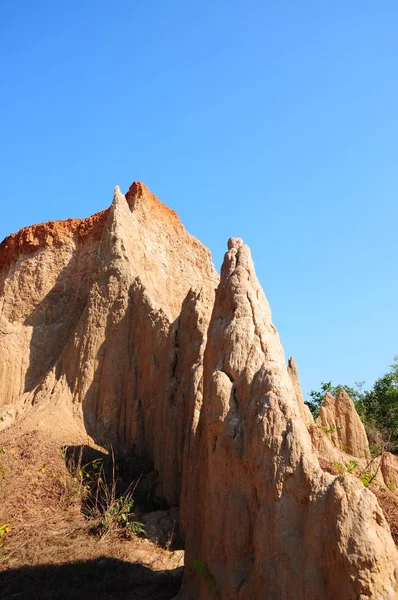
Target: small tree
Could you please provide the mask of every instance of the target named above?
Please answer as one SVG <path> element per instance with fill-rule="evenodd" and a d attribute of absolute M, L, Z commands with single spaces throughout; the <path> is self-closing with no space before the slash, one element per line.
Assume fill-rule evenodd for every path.
<path fill-rule="evenodd" d="M 390 368 L 390 371 L 376 381 L 372 389 L 364 394 L 363 403 L 365 414 L 365 423 L 378 429 L 383 432 L 383 437 L 390 450 L 398 454 L 398 356 L 394 356 L 394 361 Z"/>

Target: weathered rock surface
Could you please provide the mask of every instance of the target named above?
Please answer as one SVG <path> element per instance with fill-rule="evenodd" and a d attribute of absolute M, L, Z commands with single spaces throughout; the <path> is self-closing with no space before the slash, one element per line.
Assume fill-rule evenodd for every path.
<path fill-rule="evenodd" d="M 173 541 L 179 536 L 179 526 L 178 528 L 179 519 L 178 508 L 173 508 L 168 510 L 164 510 L 154 511 L 142 516 L 140 519 L 145 527 L 145 532 L 149 539 L 164 547 L 170 547 L 173 545 Z"/>
<path fill-rule="evenodd" d="M 248 248 L 239 239 L 231 239 L 225 257 L 209 330 L 204 362 L 204 400 L 197 434 L 200 451 L 199 467 L 192 482 L 192 503 L 200 495 L 200 510 L 193 514 L 198 526 L 192 522 L 184 525 L 187 532 L 185 581 L 181 597 L 188 599 L 213 597 L 209 586 L 220 590 L 221 597 L 230 600 L 251 598 L 273 600 L 288 598 L 312 600 L 318 599 L 397 598 L 396 551 L 388 526 L 373 494 L 351 475 L 333 477 L 322 471 L 315 454 L 286 369 L 283 352 L 267 302 L 256 277 Z M 207 577 L 198 576 L 192 566 L 194 559 L 208 566 Z"/>
<path fill-rule="evenodd" d="M 328 392 L 320 409 L 319 415 L 316 420 L 316 424 L 322 428 L 327 433 L 329 438 L 336 447 L 353 456 L 360 457 L 370 458 L 370 453 L 368 441 L 364 426 L 357 413 L 353 402 L 344 389 L 340 389 L 336 397 Z"/>
<path fill-rule="evenodd" d="M 299 380 L 298 369 L 293 357 L 290 357 L 288 361 L 288 365 L 287 369 L 295 395 L 296 400 L 300 411 L 301 416 L 304 422 L 308 427 L 313 425 L 314 421 L 313 417 L 308 407 L 305 403 L 303 397 Z"/>
<path fill-rule="evenodd" d="M 381 462 L 381 469 L 385 484 L 390 490 L 396 494 L 398 494 L 398 457 L 388 452 L 383 452 Z"/>
<path fill-rule="evenodd" d="M 382 512 L 373 494 L 350 475 L 334 477 L 321 470 L 307 427 L 315 427 L 304 406 L 294 362 L 290 361 L 288 369 L 267 302 L 256 277 L 248 248 L 238 238 L 230 241 L 219 281 L 207 249 L 186 232 L 175 213 L 160 203 L 143 184 L 134 183 L 125 197 L 117 187 L 111 208 L 88 219 L 36 225 L 9 237 L 0 245 L 0 405 L 9 422 L 29 414 L 43 415 L 49 406 L 56 422 L 56 408 L 82 422 L 90 436 L 103 445 L 110 444 L 119 452 L 135 452 L 151 461 L 158 477 L 156 491 L 167 499 L 170 507 L 179 506 L 181 530 L 186 538 L 186 567 L 182 598 L 205 600 L 213 597 L 208 584 L 219 589 L 222 600 L 279 600 L 283 598 L 306 600 L 396 599 L 397 595 L 397 552 Z M 356 450 L 362 448 L 363 440 L 346 425 L 343 433 L 335 418 L 328 428 L 335 427 L 342 439 Z M 192 566 L 195 559 L 205 566 L 207 577 L 202 577 Z M 344 397 L 340 414 L 348 414 Z"/>
<path fill-rule="evenodd" d="M 34 226 L 6 239 L 1 246 L 0 297 L 0 402 L 18 406 L 65 400 L 83 420 L 88 433 L 99 443 L 112 445 L 120 451 L 128 452 L 132 450 L 153 460 L 163 488 L 161 492 L 173 507 L 179 501 L 183 471 L 190 452 L 190 430 L 194 431 L 201 399 L 202 355 L 218 276 L 213 267 L 209 251 L 185 230 L 175 213 L 163 205 L 143 184 L 134 183 L 125 197 L 117 187 L 110 209 L 83 221 L 74 220 Z"/>

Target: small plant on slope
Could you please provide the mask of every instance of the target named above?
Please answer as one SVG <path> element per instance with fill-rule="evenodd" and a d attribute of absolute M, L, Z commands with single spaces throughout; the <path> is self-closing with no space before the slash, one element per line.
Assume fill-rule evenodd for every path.
<path fill-rule="evenodd" d="M 333 468 L 336 470 L 337 474 L 341 475 L 345 472 L 345 468 L 343 464 L 339 462 L 333 462 Z"/>
<path fill-rule="evenodd" d="M 213 593 L 217 597 L 221 597 L 221 592 L 218 587 L 214 576 L 210 570 L 206 562 L 195 560 L 194 559 L 193 564 L 194 569 L 202 576 L 208 587 L 209 591 Z"/>
<path fill-rule="evenodd" d="M 357 461 L 352 459 L 353 460 L 350 460 L 347 466 L 347 469 L 348 473 L 352 474 L 358 466 L 358 462 Z"/>

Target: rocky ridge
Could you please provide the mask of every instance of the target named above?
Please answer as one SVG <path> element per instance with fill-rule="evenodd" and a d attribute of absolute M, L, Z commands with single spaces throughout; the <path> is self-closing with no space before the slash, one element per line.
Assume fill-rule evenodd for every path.
<path fill-rule="evenodd" d="M 397 552 L 381 508 L 372 492 L 348 473 L 336 477 L 323 471 L 318 460 L 319 451 L 310 430 L 319 430 L 304 404 L 294 360 L 286 367 L 283 350 L 246 244 L 238 239 L 230 239 L 219 279 L 207 249 L 184 229 L 175 212 L 164 206 L 143 184 L 135 182 L 125 196 L 116 188 L 111 208 L 90 218 L 32 226 L 6 239 L 0 247 L 0 401 L 7 425 L 30 414 L 44 414 L 48 406 L 69 410 L 99 444 L 112 444 L 118 453 L 136 453 L 151 460 L 158 475 L 158 492 L 171 507 L 180 506 L 180 525 L 186 541 L 186 566 L 181 598 L 206 600 L 216 593 L 225 600 L 251 598 L 273 600 L 293 597 L 299 600 L 370 598 L 382 600 L 397 598 Z M 361 428 L 353 420 L 349 398 L 339 394 L 337 399 L 328 398 L 318 425 L 337 434 L 325 443 L 341 453 L 341 443 L 353 453 L 367 452 Z M 207 578 L 192 566 L 195 560 L 206 566 Z"/>

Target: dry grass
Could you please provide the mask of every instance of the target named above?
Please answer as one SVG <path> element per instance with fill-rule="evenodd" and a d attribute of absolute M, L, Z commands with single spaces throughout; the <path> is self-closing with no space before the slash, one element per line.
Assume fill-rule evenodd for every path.
<path fill-rule="evenodd" d="M 133 534 L 128 526 L 133 520 L 132 501 L 134 493 L 133 486 L 124 491 L 124 498 L 121 502 L 116 487 L 115 460 L 110 478 L 104 467 L 99 470 L 96 482 L 94 478 L 90 481 L 90 469 L 81 462 L 68 468 L 65 447 L 47 431 L 22 431 L 8 429 L 0 433 L 0 598 L 5 598 L 111 598 L 171 598 L 177 593 L 180 582 L 183 552 L 169 552 Z M 129 582 L 131 595 L 124 585 L 114 581 L 119 570 Z M 104 590 L 114 585 L 114 593 L 105 597 L 94 582 L 102 581 Z M 75 587 L 62 583 L 64 575 L 77 581 Z M 92 450 L 95 455 L 105 456 L 104 450 L 94 446 Z M 96 575 L 84 581 L 85 568 Z M 7 524 L 10 530 L 1 537 L 1 526 Z M 127 515 L 126 522 L 121 515 Z M 84 440 L 86 448 L 89 440 Z"/>

